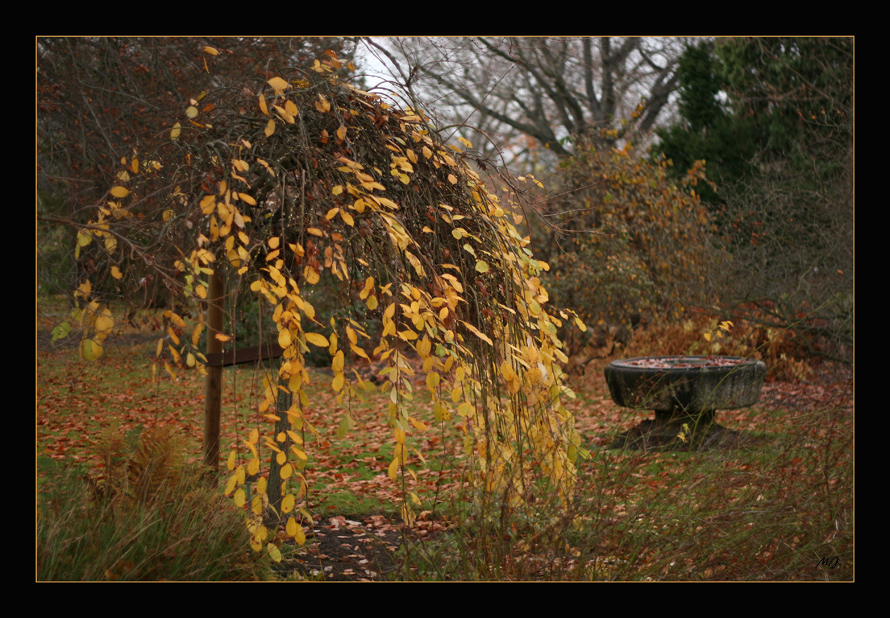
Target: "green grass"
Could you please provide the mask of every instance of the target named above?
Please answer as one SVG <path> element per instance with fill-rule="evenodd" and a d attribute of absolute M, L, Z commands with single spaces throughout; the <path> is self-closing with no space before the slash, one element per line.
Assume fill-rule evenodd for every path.
<path fill-rule="evenodd" d="M 844 414 L 838 410 L 821 410 L 798 416 L 798 429 L 756 448 L 696 453 L 642 453 L 601 450 L 580 467 L 577 499 L 566 511 L 546 500 L 504 515 L 495 501 L 487 512 L 464 515 L 459 526 L 439 542 L 424 540 L 404 549 L 415 569 L 397 576 L 408 579 L 501 580 L 849 580 L 853 578 L 852 461 L 852 433 L 846 423 L 839 423 L 831 434 L 830 417 Z M 819 563 L 837 556 L 834 568 Z"/>

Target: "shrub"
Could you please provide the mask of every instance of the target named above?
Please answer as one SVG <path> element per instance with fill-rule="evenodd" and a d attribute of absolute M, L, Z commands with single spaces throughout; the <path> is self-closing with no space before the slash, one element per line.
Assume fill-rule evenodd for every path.
<path fill-rule="evenodd" d="M 535 245 L 551 263 L 549 286 L 555 305 L 574 310 L 589 324 L 630 325 L 646 314 L 656 314 L 669 318 L 682 316 L 687 307 L 704 303 L 703 290 L 708 264 L 723 256 L 709 240 L 713 227 L 709 215 L 693 189 L 704 178 L 702 165 L 695 166 L 681 183 L 671 182 L 666 175 L 668 161 L 653 162 L 632 157 L 630 147 L 621 150 L 601 151 L 592 148 L 561 165 L 562 197 L 549 200 L 542 212 L 557 223 L 553 229 L 539 231 Z"/>

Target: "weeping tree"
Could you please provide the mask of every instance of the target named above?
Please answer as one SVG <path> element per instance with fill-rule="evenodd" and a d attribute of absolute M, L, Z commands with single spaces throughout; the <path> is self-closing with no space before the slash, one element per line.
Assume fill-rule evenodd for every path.
<path fill-rule="evenodd" d="M 409 401 L 428 398 L 437 423 L 460 422 L 471 466 L 470 481 L 483 495 L 498 495 L 508 504 L 520 504 L 534 483 L 547 485 L 567 500 L 581 443 L 562 398 L 573 395 L 564 383 L 561 365 L 567 360 L 556 331 L 566 321 L 583 322 L 551 308 L 539 276 L 549 265 L 535 259 L 517 227 L 522 222 L 522 180 L 503 177 L 502 199 L 487 189 L 459 149 L 446 145 L 421 109 L 404 108 L 352 86 L 339 77 L 345 65 L 331 52 L 308 69 L 285 69 L 271 78 L 208 91 L 185 104 L 183 115 L 156 149 L 122 157 L 118 181 L 95 209 L 95 219 L 77 229 L 78 253 L 89 254 L 97 272 L 77 288 L 74 316 L 85 326 L 80 354 L 96 359 L 114 322 L 101 294 L 126 294 L 147 267 L 171 289 L 167 336 L 158 343 L 154 374 L 158 380 L 188 368 L 207 373 L 205 351 L 199 345 L 203 331 L 211 345 L 227 345 L 235 334 L 212 328 L 204 314 L 229 289 L 248 290 L 268 305 L 283 355 L 277 374 L 267 376 L 261 410 L 269 420 L 267 436 L 253 431 L 243 451 L 228 454 L 226 493 L 252 510 L 253 545 L 278 556 L 267 527 L 286 519 L 286 532 L 302 542 L 302 529 L 297 520 L 307 485 L 304 409 L 309 405 L 307 355 L 324 351 L 334 375 L 329 385 L 341 405 L 375 388 L 386 393 L 395 451 L 387 472 L 395 483 L 416 463 L 414 439 L 428 424 L 410 413 Z M 323 295 L 337 300 L 338 311 L 322 321 L 313 303 Z M 382 386 L 371 384 L 356 368 L 375 360 Z M 418 364 L 426 377 L 420 393 L 412 385 Z M 346 406 L 340 427 L 356 425 Z M 409 523 L 415 515 L 406 500 L 401 513 Z"/>

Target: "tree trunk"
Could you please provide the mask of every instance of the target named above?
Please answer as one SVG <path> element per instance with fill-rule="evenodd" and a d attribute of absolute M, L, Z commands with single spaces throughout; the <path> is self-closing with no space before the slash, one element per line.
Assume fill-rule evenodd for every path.
<path fill-rule="evenodd" d="M 219 465 L 222 374 L 222 367 L 206 367 L 204 424 L 203 437 L 203 464 L 208 467 L 214 472 L 213 477 L 215 484 Z M 222 301 L 224 293 L 224 287 L 222 279 L 218 273 L 214 273 L 210 279 L 210 285 L 207 316 L 207 355 L 222 352 L 222 342 L 217 339 L 215 335 L 222 332 L 223 324 L 223 318 Z"/>
<path fill-rule="evenodd" d="M 293 401 L 293 395 L 288 388 L 288 380 L 279 377 L 279 385 L 277 401 L 277 414 L 280 420 L 276 421 L 274 434 L 279 448 L 286 454 L 291 441 L 287 433 L 290 427 L 287 411 L 291 406 Z M 281 519 L 281 504 L 283 496 L 282 489 L 281 469 L 283 465 L 278 463 L 277 453 L 273 451 L 271 459 L 269 477 L 267 487 L 267 495 L 270 507 L 274 507 L 274 513 L 270 508 L 266 515 L 266 524 L 268 528 L 272 524 L 277 525 Z M 285 438 L 283 442 L 278 442 L 277 437 L 284 432 Z"/>

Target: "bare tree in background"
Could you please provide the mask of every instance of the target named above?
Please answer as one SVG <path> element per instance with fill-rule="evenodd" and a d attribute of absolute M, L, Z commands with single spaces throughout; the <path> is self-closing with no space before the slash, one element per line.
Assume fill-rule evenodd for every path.
<path fill-rule="evenodd" d="M 507 147 L 515 159 L 522 159 L 530 147 L 544 146 L 557 157 L 569 156 L 580 137 L 602 148 L 630 140 L 640 141 L 663 115 L 677 86 L 676 67 L 685 40 L 680 38 L 476 37 L 472 38 L 397 38 L 369 41 L 370 50 L 383 62 L 395 68 L 394 73 L 403 82 L 410 98 L 416 99 L 419 91 L 436 108 L 452 115 L 448 122 L 470 126 L 492 138 L 495 144 L 485 144 L 469 130 L 462 132 L 486 155 L 497 147 Z"/>

